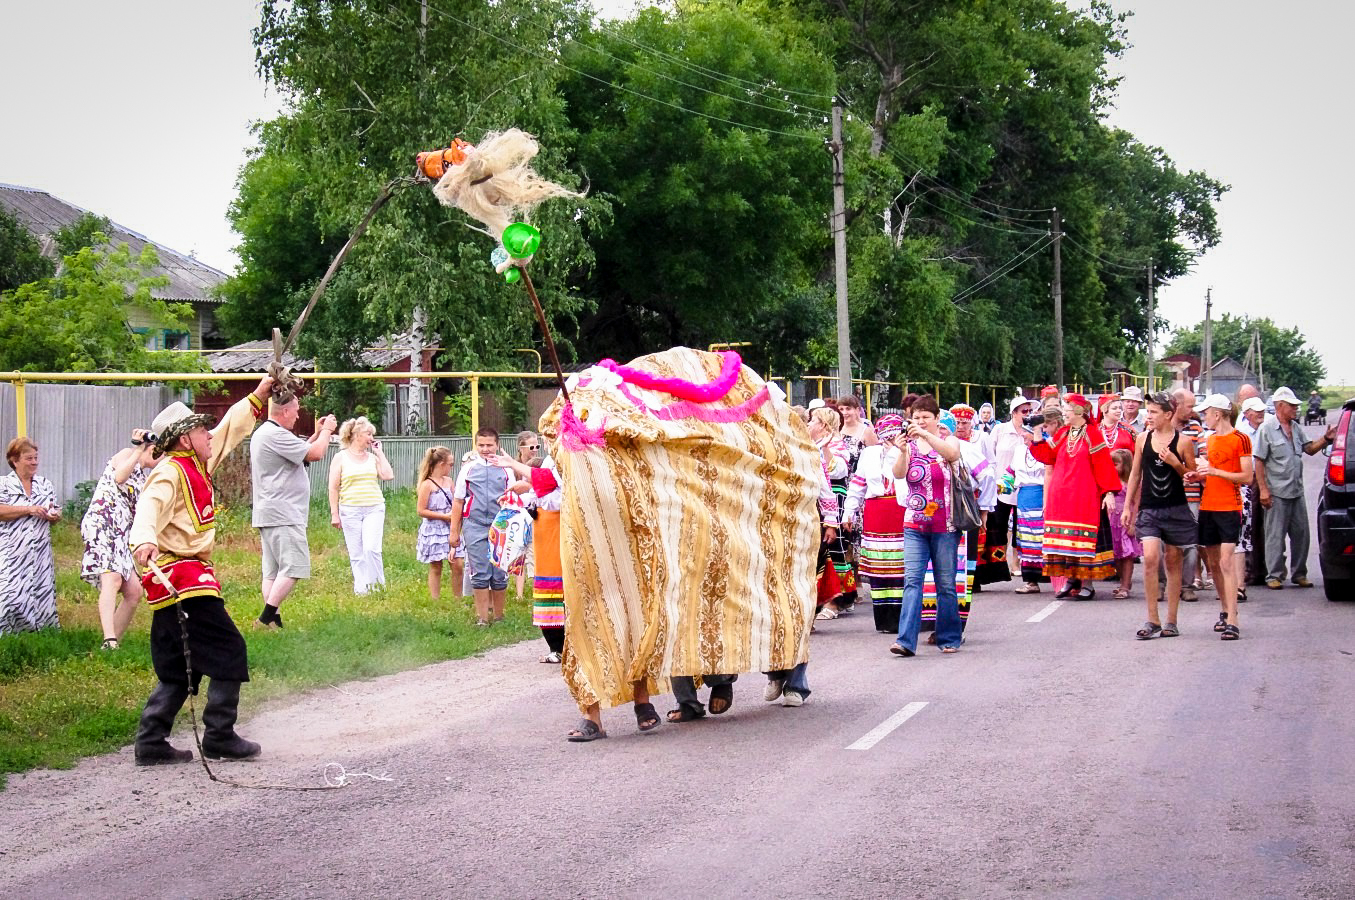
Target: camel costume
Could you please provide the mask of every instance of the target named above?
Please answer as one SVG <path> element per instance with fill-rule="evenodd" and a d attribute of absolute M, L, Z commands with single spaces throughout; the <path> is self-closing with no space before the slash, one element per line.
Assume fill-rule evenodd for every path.
<path fill-rule="evenodd" d="M 639 358 L 626 367 L 607 360 L 569 379 L 570 404 L 558 397 L 539 422 L 562 476 L 561 547 L 566 636 L 562 672 L 579 707 L 619 705 L 633 700 L 632 682 L 644 679 L 652 693 L 667 693 L 669 677 L 788 670 L 806 660 L 815 602 L 815 564 L 819 539 L 820 460 L 806 430 L 776 387 L 765 383 L 732 353 L 716 354 L 677 348 Z"/>

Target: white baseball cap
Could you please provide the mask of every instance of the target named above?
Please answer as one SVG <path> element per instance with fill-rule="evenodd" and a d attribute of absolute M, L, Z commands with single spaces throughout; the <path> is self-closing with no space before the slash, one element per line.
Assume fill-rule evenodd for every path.
<path fill-rule="evenodd" d="M 1132 385 L 1124 390 L 1122 395 L 1122 399 L 1136 401 L 1142 403 L 1144 399 L 1144 395 L 1142 389 L 1136 385 Z"/>
<path fill-rule="evenodd" d="M 1027 398 L 1021 395 L 1014 396 L 1009 403 L 1009 413 L 1014 413 L 1016 409 L 1025 404 L 1032 404 L 1035 402 L 1033 399 Z"/>
<path fill-rule="evenodd" d="M 1215 393 L 1210 395 L 1194 407 L 1194 411 L 1198 413 L 1202 413 L 1207 409 L 1216 409 L 1224 411 L 1229 411 L 1232 407 L 1231 401 L 1224 395 L 1220 393 Z"/>
<path fill-rule="evenodd" d="M 1241 412 L 1257 411 L 1266 412 L 1266 403 L 1258 397 L 1253 396 L 1245 400 L 1241 405 Z"/>
<path fill-rule="evenodd" d="M 1282 402 L 1296 406 L 1300 405 L 1298 398 L 1289 387 L 1285 386 L 1275 390 L 1271 397 L 1271 401 L 1275 403 Z"/>

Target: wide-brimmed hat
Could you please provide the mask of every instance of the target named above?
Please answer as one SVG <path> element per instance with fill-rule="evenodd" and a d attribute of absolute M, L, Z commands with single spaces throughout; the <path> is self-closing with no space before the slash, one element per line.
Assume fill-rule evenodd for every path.
<path fill-rule="evenodd" d="M 1122 397 L 1123 400 L 1130 400 L 1142 403 L 1145 400 L 1142 388 L 1136 385 L 1131 385 L 1124 390 Z"/>
<path fill-rule="evenodd" d="M 1035 403 L 1035 400 L 1023 396 L 1018 394 L 1009 401 L 1009 414 L 1014 413 L 1016 409 L 1023 405 Z"/>
<path fill-rule="evenodd" d="M 200 426 L 209 428 L 216 423 L 216 417 L 206 413 L 196 413 L 184 403 L 176 401 L 157 414 L 152 423 L 151 430 L 157 436 L 156 447 L 162 452 L 166 451 L 179 437 Z"/>
<path fill-rule="evenodd" d="M 1272 394 L 1271 399 L 1272 403 L 1284 402 L 1296 406 L 1300 405 L 1299 400 L 1293 391 L 1288 386 L 1283 386 L 1278 389 Z"/>

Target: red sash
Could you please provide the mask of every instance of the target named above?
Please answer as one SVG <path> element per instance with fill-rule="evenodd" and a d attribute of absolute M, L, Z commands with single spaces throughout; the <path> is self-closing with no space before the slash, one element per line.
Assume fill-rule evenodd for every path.
<path fill-rule="evenodd" d="M 213 486 L 203 466 L 194 453 L 179 451 L 169 454 L 168 463 L 174 465 L 177 470 L 186 508 L 195 530 L 200 533 L 214 529 L 215 525 L 215 515 Z"/>
<path fill-rule="evenodd" d="M 156 561 L 171 583 L 179 592 L 179 599 L 207 596 L 221 597 L 221 588 L 210 563 L 196 558 L 180 558 L 167 553 L 161 555 Z M 149 569 L 142 577 L 145 600 L 153 610 L 175 603 L 175 599 L 171 592 L 164 587 Z"/>

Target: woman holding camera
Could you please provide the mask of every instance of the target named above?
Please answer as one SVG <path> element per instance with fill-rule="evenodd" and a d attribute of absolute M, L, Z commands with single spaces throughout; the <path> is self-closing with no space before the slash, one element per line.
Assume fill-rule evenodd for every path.
<path fill-rule="evenodd" d="M 103 634 L 102 650 L 118 649 L 120 639 L 129 625 L 143 594 L 141 582 L 134 568 L 128 540 L 137 500 L 151 471 L 159 461 L 154 455 L 155 435 L 144 429 L 134 429 L 130 446 L 119 451 L 109 460 L 93 491 L 90 503 L 79 528 L 85 545 L 80 578 L 99 590 L 98 608 Z"/>
<path fill-rule="evenodd" d="M 382 544 L 384 528 L 385 504 L 379 482 L 393 480 L 394 474 L 375 436 L 375 428 L 366 416 L 344 421 L 339 431 L 341 449 L 332 460 L 329 476 L 329 501 L 332 525 L 343 532 L 352 570 L 355 595 L 366 595 L 372 588 L 385 585 Z"/>
<path fill-rule="evenodd" d="M 901 452 L 892 467 L 898 502 L 904 509 L 904 552 L 905 574 L 903 602 L 897 639 L 890 649 L 896 655 L 910 657 L 915 655 L 921 620 L 924 575 L 930 562 L 938 572 L 947 572 L 957 559 L 959 538 L 963 535 L 952 528 L 950 498 L 951 466 L 962 457 L 958 439 L 941 435 L 939 425 L 940 409 L 933 395 L 923 394 L 912 405 L 912 420 L 905 434 L 895 438 Z M 943 577 L 936 579 L 937 614 L 936 643 L 944 654 L 958 652 L 962 638 L 955 579 Z"/>
<path fill-rule="evenodd" d="M 1034 459 L 1050 467 L 1045 507 L 1042 549 L 1045 575 L 1069 578 L 1066 586 L 1055 595 L 1060 598 L 1093 599 L 1096 591 L 1086 583 L 1111 577 L 1115 573 L 1113 544 L 1107 512 L 1113 508 L 1113 494 L 1122 487 L 1103 435 L 1098 428 L 1089 427 L 1090 404 L 1082 394 L 1065 394 L 1061 408 L 1065 424 L 1049 436 L 1043 423 L 1023 436 Z"/>

